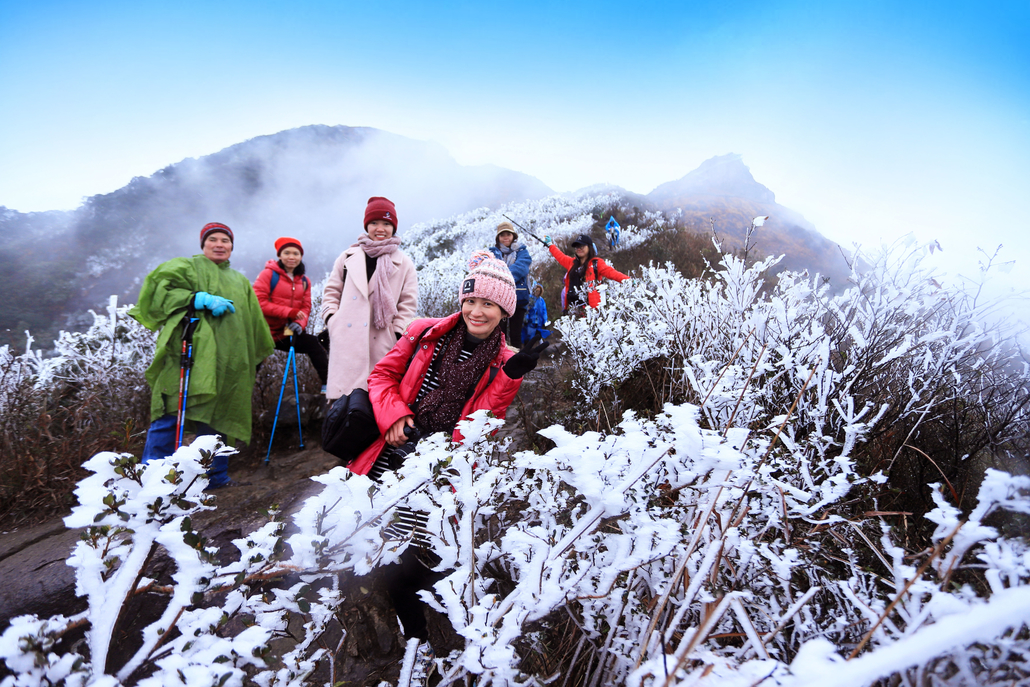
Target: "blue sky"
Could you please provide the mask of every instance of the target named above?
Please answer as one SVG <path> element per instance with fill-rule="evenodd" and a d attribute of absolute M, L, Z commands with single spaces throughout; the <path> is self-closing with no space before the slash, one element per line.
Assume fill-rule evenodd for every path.
<path fill-rule="evenodd" d="M 203 156 L 248 138 L 308 124 L 369 126 L 442 145 L 462 164 L 492 163 L 534 175 L 559 192 L 607 181 L 640 193 L 682 176 L 711 156 L 739 152 L 756 178 L 835 241 L 870 243 L 908 231 L 943 244 L 949 271 L 974 272 L 976 248 L 1006 243 L 1005 255 L 1025 268 L 1030 252 L 1022 243 L 1022 217 L 1030 190 L 1030 2 L 546 2 L 500 3 L 318 2 L 0 2 L 0 205 L 23 211 L 73 208 L 86 196 L 111 191 L 185 157 Z"/>

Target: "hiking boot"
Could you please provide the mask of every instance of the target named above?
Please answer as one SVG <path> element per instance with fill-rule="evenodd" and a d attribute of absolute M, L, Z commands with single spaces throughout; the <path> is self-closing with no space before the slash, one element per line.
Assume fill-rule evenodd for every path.
<path fill-rule="evenodd" d="M 408 639 L 398 682 L 398 687 L 428 687 L 429 679 L 435 668 L 435 652 L 427 641 L 416 638 Z"/>

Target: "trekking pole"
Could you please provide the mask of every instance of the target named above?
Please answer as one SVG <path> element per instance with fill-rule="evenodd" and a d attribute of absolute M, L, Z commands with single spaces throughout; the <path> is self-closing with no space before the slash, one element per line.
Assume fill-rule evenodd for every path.
<path fill-rule="evenodd" d="M 546 245 L 544 241 L 517 222 L 506 215 L 502 213 L 502 217 L 504 217 L 510 221 L 524 232 L 538 241 L 543 244 Z"/>
<path fill-rule="evenodd" d="M 193 335 L 199 322 L 191 297 L 184 319 L 185 326 L 183 332 L 180 362 L 179 402 L 177 416 L 175 447 L 176 451 L 181 445 L 184 431 L 185 416 L 188 394 L 190 372 L 193 364 Z"/>
<path fill-rule="evenodd" d="M 266 456 L 264 463 L 267 465 L 270 459 L 270 453 L 273 442 L 282 401 L 292 362 L 294 373 L 295 399 L 298 407 L 298 429 L 300 432 L 300 408 L 299 393 L 297 387 L 296 360 L 295 350 L 291 332 L 290 339 L 291 343 L 285 369 L 273 423 L 273 427 Z M 303 442 L 301 436 L 300 447 L 303 448 Z"/>
<path fill-rule="evenodd" d="M 296 358 L 296 354 L 292 344 L 290 354 L 292 359 L 294 382 L 295 398 L 297 410 L 298 428 L 299 444 L 299 448 L 304 448 L 302 432 L 301 413 Z"/>

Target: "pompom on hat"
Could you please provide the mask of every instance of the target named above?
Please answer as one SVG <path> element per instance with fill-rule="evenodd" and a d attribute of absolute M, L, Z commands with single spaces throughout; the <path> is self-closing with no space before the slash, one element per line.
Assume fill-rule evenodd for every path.
<path fill-rule="evenodd" d="M 203 226 L 200 233 L 200 245 L 202 249 L 206 239 L 211 233 L 220 232 L 225 233 L 229 237 L 231 242 L 234 244 L 234 236 L 232 230 L 225 224 L 217 222 L 212 222 Z"/>
<path fill-rule="evenodd" d="M 301 243 L 298 239 L 290 237 L 280 237 L 275 242 L 276 255 L 279 256 L 284 249 L 290 246 L 293 246 L 297 248 L 303 257 L 304 251 Z"/>
<path fill-rule="evenodd" d="M 469 272 L 459 288 L 459 305 L 469 298 L 481 298 L 497 304 L 504 312 L 507 317 L 511 317 L 516 307 L 516 293 L 514 279 L 508 267 L 504 262 L 493 257 L 489 251 L 477 250 L 470 257 L 468 265 Z"/>
<path fill-rule="evenodd" d="M 384 220 L 393 225 L 395 235 L 398 227 L 398 223 L 395 205 L 392 201 L 384 197 L 370 197 L 365 211 L 363 227 L 367 230 L 369 224 L 375 220 Z"/>

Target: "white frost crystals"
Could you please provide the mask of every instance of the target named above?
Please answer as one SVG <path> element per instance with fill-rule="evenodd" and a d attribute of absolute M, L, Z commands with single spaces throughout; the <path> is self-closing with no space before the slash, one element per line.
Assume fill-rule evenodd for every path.
<path fill-rule="evenodd" d="M 650 266 L 638 284 L 611 285 L 607 306 L 557 323 L 575 364 L 582 417 L 601 430 L 575 433 L 556 425 L 541 431 L 555 446 L 546 452 L 513 451 L 490 435 L 501 421 L 480 413 L 460 428 L 467 441 L 458 447 L 442 434 L 425 438 L 402 468 L 379 485 L 338 468 L 316 478 L 323 488 L 294 517 L 290 561 L 278 561 L 283 524 L 276 520 L 236 544 L 244 557 L 229 567 L 215 564 L 187 519 L 206 504 L 188 480 L 203 471 L 202 454 L 219 448 L 200 442 L 145 470 L 112 453 L 95 457 L 70 522 L 96 530 L 96 543 L 82 542 L 73 559 L 91 610 L 78 618 L 20 618 L 0 637 L 0 654 L 12 674 L 1 685 L 86 684 L 170 684 L 304 685 L 326 653 L 316 642 L 339 602 L 338 575 L 363 575 L 395 561 L 408 543 L 383 537 L 397 505 L 429 512 L 429 534 L 447 576 L 435 586 L 432 602 L 465 641 L 461 649 L 437 658 L 444 686 L 475 676 L 476 685 L 551 684 L 657 686 L 684 685 L 860 685 L 1025 684 L 1030 677 L 1025 656 L 1030 654 L 1030 546 L 995 523 L 1030 513 L 1030 479 L 990 469 L 970 488 L 964 512 L 948 486 L 933 484 L 930 547 L 921 553 L 906 550 L 900 514 L 858 509 L 864 489 L 879 489 L 885 474 L 864 475 L 855 464 L 871 433 L 886 423 L 922 428 L 962 389 L 964 408 L 1003 393 L 1023 393 L 990 379 L 999 333 L 981 324 L 982 307 L 934 288 L 913 253 L 869 261 L 850 291 L 832 296 L 817 277 L 781 273 L 774 288 L 762 283 L 767 262 L 751 267 L 727 255 L 713 285 Z M 98 661 L 54 648 L 65 627 L 88 622 L 91 655 L 102 656 L 110 639 L 106 618 L 138 581 L 139 562 L 155 544 L 166 547 L 178 570 L 165 591 L 170 608 L 142 639 L 151 652 L 105 674 Z M 620 384 L 659 356 L 670 359 L 668 374 L 655 387 L 658 411 L 652 419 L 610 409 Z M 270 668 L 265 651 L 291 614 L 306 621 L 293 650 Z M 296 572 L 302 581 L 262 597 L 249 588 L 251 578 Z M 223 619 L 244 613 L 256 621 L 245 633 L 228 636 Z M 565 207 L 554 210 L 570 228 L 579 220 Z M 484 234 L 494 219 L 484 212 L 477 225 Z M 1014 427 L 1025 426 L 1026 412 L 1017 408 Z M 1004 383 L 1027 384 L 1017 372 Z"/>
<path fill-rule="evenodd" d="M 97 453 L 86 465 L 94 474 L 81 481 L 75 493 L 80 503 L 66 519 L 68 527 L 83 528 L 83 535 L 68 562 L 76 570 L 76 591 L 90 602 L 87 610 L 76 617 L 42 620 L 29 616 L 16 619 L 0 638 L 0 657 L 15 674 L 0 682 L 5 687 L 60 684 L 79 685 L 243 685 L 246 666 L 260 679 L 269 640 L 284 631 L 286 613 L 301 610 L 297 599 L 308 591 L 306 584 L 278 592 L 272 601 L 248 593 L 248 580 L 280 570 L 271 553 L 281 546 L 282 523 L 274 521 L 234 543 L 242 554 L 240 562 L 221 567 L 192 525 L 190 517 L 211 507 L 203 489 L 207 484 L 205 472 L 214 453 L 229 451 L 215 436 L 204 436 L 167 458 L 142 465 L 130 454 Z M 142 630 L 142 646 L 106 673 L 117 621 L 132 597 L 150 592 L 167 598 L 161 616 Z M 266 671 L 259 685 L 300 685 L 315 666 L 308 655 L 286 656 L 278 673 Z M 159 544 L 176 564 L 170 586 L 144 577 L 146 564 Z M 66 630 L 86 625 L 89 654 L 71 651 L 59 656 L 51 650 Z M 254 615 L 262 620 L 232 637 L 222 637 L 218 631 L 236 614 Z M 227 592 L 221 606 L 205 607 L 205 596 L 218 591 Z M 301 602 L 317 626 L 321 601 Z M 331 604 L 338 603 L 331 590 L 323 590 L 320 599 Z M 301 643 L 302 654 L 321 655 Z"/>

